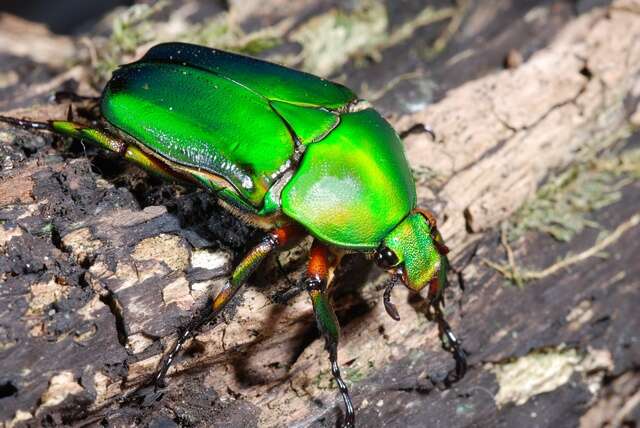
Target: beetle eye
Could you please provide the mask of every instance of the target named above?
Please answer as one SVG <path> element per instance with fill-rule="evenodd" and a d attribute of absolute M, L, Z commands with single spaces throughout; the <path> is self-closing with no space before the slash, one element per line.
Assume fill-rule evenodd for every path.
<path fill-rule="evenodd" d="M 377 264 L 383 269 L 388 269 L 396 265 L 399 261 L 397 256 L 392 250 L 385 246 L 377 248 L 374 254 L 374 258 Z"/>

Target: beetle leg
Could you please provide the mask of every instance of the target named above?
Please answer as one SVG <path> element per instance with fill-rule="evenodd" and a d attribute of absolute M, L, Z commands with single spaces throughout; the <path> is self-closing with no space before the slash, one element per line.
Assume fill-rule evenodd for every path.
<path fill-rule="evenodd" d="M 18 127 L 29 130 L 43 130 L 54 131 L 48 122 L 41 122 L 19 119 L 11 117 L 4 116 L 0 116 L 0 122 L 3 122 L 13 126 Z"/>
<path fill-rule="evenodd" d="M 330 271 L 333 267 L 329 262 L 329 251 L 327 247 L 315 240 L 312 247 L 306 276 L 304 280 L 305 286 L 310 295 L 318 328 L 325 340 L 325 348 L 329 355 L 332 374 L 337 384 L 345 404 L 345 420 L 343 426 L 351 428 L 355 426 L 355 414 L 348 388 L 341 375 L 338 360 L 339 324 L 329 298 L 328 287 L 328 279 L 330 275 Z"/>
<path fill-rule="evenodd" d="M 269 233 L 251 250 L 245 256 L 236 267 L 230 278 L 216 296 L 212 299 L 211 304 L 206 310 L 199 314 L 180 332 L 176 341 L 169 352 L 155 378 L 155 388 L 164 387 L 164 378 L 174 359 L 184 344 L 202 325 L 218 316 L 264 259 L 275 250 L 296 242 L 303 236 L 303 230 L 298 226 L 292 224 L 275 229 Z"/>
<path fill-rule="evenodd" d="M 442 343 L 443 349 L 452 354 L 456 363 L 455 369 L 448 374 L 444 384 L 448 386 L 464 377 L 467 370 L 467 355 L 461 343 L 451 328 L 449 324 L 445 319 L 441 307 L 444 302 L 441 295 L 434 300 L 428 302 L 428 307 L 426 315 L 429 320 L 437 322 L 439 337 Z"/>
<path fill-rule="evenodd" d="M 445 350 L 453 354 L 456 364 L 455 370 L 449 373 L 444 383 L 449 385 L 462 378 L 467 370 L 466 352 L 464 350 L 461 343 L 453 332 L 449 324 L 444 318 L 442 311 L 444 304 L 444 289 L 448 286 L 447 273 L 449 267 L 449 263 L 447 257 L 443 255 L 439 272 L 437 276 L 433 278 L 429 284 L 427 299 L 427 310 L 426 314 L 428 319 L 438 323 L 439 336 Z"/>
<path fill-rule="evenodd" d="M 448 323 L 445 319 L 440 308 L 435 309 L 436 321 L 438 323 L 439 335 L 442 341 L 446 337 L 448 345 L 444 346 L 446 350 L 452 353 L 456 363 L 456 366 L 454 372 L 449 373 L 445 382 L 449 385 L 461 379 L 465 374 L 467 370 L 467 356 L 460 342 Z"/>
<path fill-rule="evenodd" d="M 120 155 L 126 160 L 136 164 L 142 168 L 163 178 L 170 181 L 189 181 L 188 177 L 181 175 L 179 171 L 172 170 L 163 162 L 159 159 L 151 155 L 144 152 L 136 146 L 110 134 L 105 131 L 89 127 L 70 121 L 54 120 L 46 122 L 41 122 L 19 119 L 10 117 L 0 116 L 0 121 L 15 126 L 30 130 L 43 130 L 91 142 L 102 148 Z"/>

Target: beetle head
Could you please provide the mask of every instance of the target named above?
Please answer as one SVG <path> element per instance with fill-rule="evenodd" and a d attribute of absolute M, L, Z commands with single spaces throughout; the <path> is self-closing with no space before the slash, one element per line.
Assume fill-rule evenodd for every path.
<path fill-rule="evenodd" d="M 446 276 L 448 265 L 446 254 L 447 250 L 437 229 L 432 228 L 425 216 L 419 212 L 412 212 L 386 236 L 374 254 L 374 258 L 380 267 L 394 274 L 399 274 L 403 282 L 410 290 L 418 292 L 431 283 L 430 294 L 434 293 L 439 294 L 446 282 Z"/>

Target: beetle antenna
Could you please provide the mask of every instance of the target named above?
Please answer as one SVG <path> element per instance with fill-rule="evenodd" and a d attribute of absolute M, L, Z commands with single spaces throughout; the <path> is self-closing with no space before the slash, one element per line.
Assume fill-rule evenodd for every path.
<path fill-rule="evenodd" d="M 396 307 L 391 301 L 391 293 L 394 287 L 398 284 L 400 277 L 401 276 L 397 274 L 393 274 L 389 280 L 387 281 L 383 295 L 383 301 L 385 309 L 389 316 L 396 321 L 400 321 L 400 317 Z"/>

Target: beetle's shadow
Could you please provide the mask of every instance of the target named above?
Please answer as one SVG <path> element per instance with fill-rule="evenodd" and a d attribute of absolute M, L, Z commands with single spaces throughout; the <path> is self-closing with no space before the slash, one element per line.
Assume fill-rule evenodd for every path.
<path fill-rule="evenodd" d="M 145 171 L 115 153 L 108 152 L 92 144 L 88 144 L 76 139 L 71 140 L 71 144 L 60 145 L 61 137 L 54 136 L 54 144 L 63 158 L 71 158 L 86 157 L 90 159 L 92 171 L 116 187 L 127 189 L 142 209 L 152 206 L 165 206 L 169 212 L 177 218 L 181 228 L 186 231 L 185 236 L 194 247 L 223 248 L 232 251 L 236 257 L 242 256 L 257 233 L 257 229 L 242 222 L 222 207 L 214 194 L 194 185 L 172 183 Z M 74 101 L 69 104 L 72 108 L 73 121 L 103 129 L 106 125 L 100 118 L 97 102 L 89 100 L 80 102 Z M 59 103 L 66 103 L 65 98 Z"/>
<path fill-rule="evenodd" d="M 307 347 L 320 338 L 310 301 L 308 301 L 308 310 L 297 319 L 281 321 L 286 311 L 286 303 L 272 303 L 266 320 L 262 323 L 260 331 L 255 339 L 235 351 L 230 363 L 237 381 L 244 386 L 262 385 L 287 382 L 290 377 L 289 371 L 304 352 Z M 333 287 L 332 298 L 338 319 L 342 328 L 351 323 L 356 322 L 360 323 L 367 322 L 367 314 L 373 310 L 372 305 L 364 297 L 362 291 L 371 273 L 372 263 L 360 254 L 346 256 L 341 267 L 337 269 Z M 257 286 L 272 300 L 284 291 L 281 286 L 275 295 L 270 295 L 269 274 L 263 279 L 257 282 Z M 290 276 L 295 284 L 302 273 L 307 258 L 306 254 L 302 257 L 292 261 L 297 267 Z M 289 333 L 285 341 L 278 341 L 277 337 L 281 332 L 277 326 L 295 324 L 295 331 Z M 270 361 L 268 356 L 278 355 L 277 361 Z M 349 340 L 348 335 L 342 335 L 343 343 Z M 275 346 L 279 349 L 273 355 L 271 346 Z M 274 269 L 270 275 L 278 274 L 280 270 Z M 297 294 L 304 293 L 307 300 L 306 293 L 300 289 Z M 330 361 L 326 355 L 327 368 Z M 265 361 L 265 350 L 268 354 Z M 288 263 L 284 269 L 290 268 Z"/>

